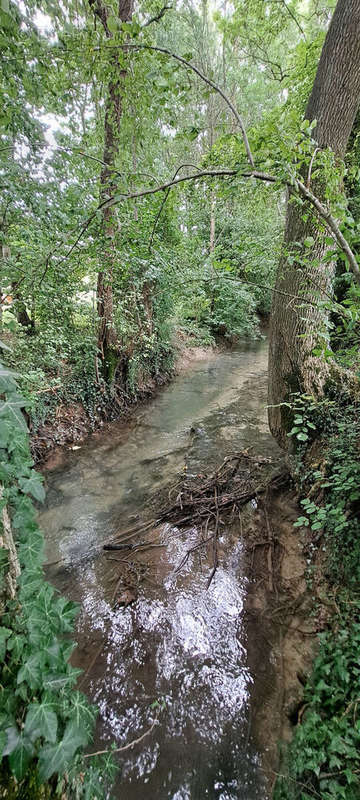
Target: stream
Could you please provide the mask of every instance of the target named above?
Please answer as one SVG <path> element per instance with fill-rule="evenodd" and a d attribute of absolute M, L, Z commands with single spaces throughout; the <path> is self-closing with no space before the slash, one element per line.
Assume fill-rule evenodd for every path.
<path fill-rule="evenodd" d="M 266 741 L 275 737 L 271 728 L 259 737 L 254 720 L 258 709 L 270 701 L 276 662 L 260 623 L 246 617 L 245 605 L 251 582 L 247 573 L 239 527 L 221 528 L 219 568 L 207 590 L 211 562 L 196 550 L 179 572 L 178 567 L 191 544 L 197 541 L 197 529 L 180 531 L 167 525 L 156 532 L 156 545 L 144 556 L 148 577 L 139 584 L 136 601 L 126 607 L 113 606 L 121 554 L 105 553 L 101 545 L 114 534 L 147 517 L 151 497 L 172 484 L 179 473 L 196 474 L 210 471 L 228 454 L 247 448 L 276 464 L 280 455 L 267 427 L 266 399 L 267 342 L 261 341 L 195 361 L 145 407 L 138 409 L 130 421 L 114 423 L 92 436 L 78 449 L 62 451 L 45 465 L 47 498 L 39 517 L 46 539 L 47 577 L 60 591 L 81 605 L 76 632 L 78 647 L 72 662 L 86 671 L 81 688 L 100 710 L 93 750 L 115 743 L 118 748 L 143 735 L 158 718 L 151 732 L 140 743 L 119 756 L 120 772 L 111 796 L 128 800 L 264 800 L 268 799 L 263 763 Z"/>

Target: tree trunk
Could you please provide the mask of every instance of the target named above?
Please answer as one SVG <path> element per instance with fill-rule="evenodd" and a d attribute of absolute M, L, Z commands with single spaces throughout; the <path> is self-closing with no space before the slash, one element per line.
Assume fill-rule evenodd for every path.
<path fill-rule="evenodd" d="M 334 265 L 326 260 L 326 234 L 322 226 L 317 223 L 309 207 L 288 196 L 284 244 L 277 275 L 273 300 L 270 333 L 269 366 L 269 422 L 272 433 L 280 444 L 285 448 L 291 419 L 286 406 L 278 405 L 288 401 L 293 391 L 318 395 L 322 393 L 327 374 L 326 362 L 312 354 L 328 327 L 328 313 L 319 307 L 319 302 L 331 296 L 334 271 Z M 305 115 L 308 120 L 317 122 L 313 135 L 320 149 L 330 148 L 339 159 L 343 159 L 360 100 L 360 0 L 338 0 L 324 44 L 315 80 Z M 311 185 L 312 190 L 320 199 L 324 199 L 324 180 L 318 177 Z M 307 174 L 302 177 L 307 182 Z M 339 193 L 343 189 L 339 183 Z"/>
<path fill-rule="evenodd" d="M 99 271 L 97 285 L 97 309 L 99 321 L 98 340 L 98 348 L 100 352 L 103 366 L 103 374 L 106 381 L 112 384 L 119 355 L 119 344 L 113 322 L 113 279 L 116 260 L 116 234 L 117 224 L 115 207 L 105 208 L 102 215 L 102 226 L 104 247 L 103 256 L 103 268 Z M 104 136 L 103 166 L 100 177 L 100 202 L 104 202 L 116 192 L 115 171 L 116 161 L 119 154 L 120 144 L 120 131 L 124 85 L 126 72 L 119 64 L 119 59 L 116 52 L 111 56 L 113 65 L 113 75 L 109 80 L 105 115 Z M 108 14 L 107 7 L 100 1 L 88 0 L 96 16 L 100 19 L 107 38 L 111 40 L 112 36 L 107 24 Z M 119 0 L 118 7 L 118 17 L 121 22 L 127 22 L 131 20 L 133 12 L 133 0 Z"/>
<path fill-rule="evenodd" d="M 216 214 L 216 195 L 213 189 L 210 196 L 210 228 L 209 251 L 211 256 L 214 252 L 215 246 L 216 219 L 215 212 Z"/>

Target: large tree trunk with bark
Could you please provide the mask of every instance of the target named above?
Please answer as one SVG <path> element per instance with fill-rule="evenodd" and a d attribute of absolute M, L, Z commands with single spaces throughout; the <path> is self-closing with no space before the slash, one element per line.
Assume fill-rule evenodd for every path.
<path fill-rule="evenodd" d="M 327 313 L 319 304 L 331 294 L 335 266 L 326 259 L 327 249 L 325 228 L 315 220 L 312 210 L 306 204 L 297 202 L 290 194 L 288 198 L 284 246 L 278 270 L 273 299 L 270 333 L 269 368 L 269 420 L 271 431 L 280 444 L 286 448 L 290 419 L 285 403 L 291 398 L 291 394 L 298 391 L 318 395 L 322 393 L 327 375 L 327 367 L 322 359 L 313 355 L 313 351 L 327 330 Z M 337 4 L 324 44 L 312 92 L 308 102 L 305 117 L 317 123 L 313 135 L 319 149 L 330 148 L 338 159 L 343 159 L 360 100 L 360 0 L 338 0 Z M 325 196 L 324 178 L 320 176 L 310 183 L 313 193 L 323 200 Z M 309 180 L 308 168 L 302 178 L 305 183 Z M 339 182 L 339 193 L 343 189 Z"/>
<path fill-rule="evenodd" d="M 120 353 L 120 346 L 113 323 L 113 280 L 116 261 L 116 237 L 117 229 L 116 210 L 114 206 L 104 208 L 102 216 L 103 248 L 102 258 L 103 262 L 102 267 L 98 274 L 97 289 L 97 307 L 99 323 L 98 338 L 98 348 L 101 356 L 104 377 L 108 384 L 112 382 L 119 359 Z M 119 62 L 119 57 L 115 51 L 111 56 L 112 60 L 112 74 L 109 81 L 105 114 L 104 137 L 103 166 L 100 177 L 100 202 L 102 203 L 115 194 L 116 188 L 116 176 L 115 169 L 120 147 L 120 129 L 122 113 L 124 87 L 126 72 Z M 112 39 L 112 34 L 107 24 L 108 14 L 107 6 L 100 0 L 89 0 L 94 13 L 100 20 L 108 39 Z M 121 22 L 127 22 L 131 20 L 133 12 L 134 0 L 118 0 L 118 17 Z"/>

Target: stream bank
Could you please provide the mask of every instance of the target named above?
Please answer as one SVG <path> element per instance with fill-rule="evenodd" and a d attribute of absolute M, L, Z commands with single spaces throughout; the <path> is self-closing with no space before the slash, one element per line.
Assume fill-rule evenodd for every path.
<path fill-rule="evenodd" d="M 179 475 L 207 473 L 236 450 L 249 450 L 275 470 L 283 457 L 270 435 L 266 421 L 267 347 L 263 341 L 195 363 L 145 407 L 136 411 L 129 422 L 117 423 L 89 438 L 79 450 L 58 453 L 44 469 L 49 492 L 40 520 L 47 539 L 48 577 L 60 590 L 81 604 L 74 664 L 85 670 L 80 687 L 101 708 L 94 751 L 115 742 L 119 748 L 145 734 L 159 715 L 158 722 L 140 744 L 119 756 L 122 770 L 113 797 L 186 800 L 238 798 L 248 800 L 269 797 L 278 763 L 277 740 L 289 736 L 299 703 L 303 677 L 310 664 L 314 631 L 308 623 L 309 599 L 304 578 L 306 566 L 293 524 L 299 513 L 293 488 L 268 498 L 266 507 L 251 501 L 241 518 L 224 524 L 219 539 L 219 566 L 213 581 L 207 590 L 212 553 L 193 554 L 179 571 L 190 544 L 198 542 L 198 530 L 193 526 L 183 531 L 169 524 L 148 532 L 155 546 L 134 557 L 102 552 L 102 544 L 114 534 L 148 518 L 150 498 L 170 487 Z M 277 539 L 271 586 L 269 582 L 268 547 L 255 547 L 271 528 Z M 136 587 L 135 597 L 125 605 L 122 594 Z M 134 587 L 134 573 L 146 576 Z"/>
<path fill-rule="evenodd" d="M 86 409 L 85 405 L 81 402 L 60 402 L 56 405 L 56 390 L 50 390 L 49 398 L 51 402 L 48 413 L 41 424 L 34 426 L 30 416 L 28 420 L 31 434 L 31 451 L 35 464 L 41 466 L 59 447 L 76 448 L 84 442 L 89 435 L 104 428 L 108 424 L 117 420 L 127 420 L 136 408 L 150 401 L 162 388 L 170 383 L 176 375 L 184 371 L 196 361 L 210 360 L 213 354 L 221 350 L 223 346 L 192 346 L 189 340 L 184 336 L 178 336 L 176 341 L 174 365 L 170 369 L 161 371 L 138 382 L 134 392 L 119 395 L 107 396 L 103 393 L 98 395 L 98 404 L 94 407 Z"/>

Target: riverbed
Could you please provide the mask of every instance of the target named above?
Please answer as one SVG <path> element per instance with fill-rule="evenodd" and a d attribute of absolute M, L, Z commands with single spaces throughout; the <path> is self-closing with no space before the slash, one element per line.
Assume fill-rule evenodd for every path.
<path fill-rule="evenodd" d="M 47 575 L 60 591 L 80 604 L 74 663 L 85 671 L 81 688 L 100 709 L 95 747 L 123 746 L 152 729 L 139 744 L 119 756 L 120 772 L 112 797 L 136 800 L 265 800 L 269 797 L 269 751 L 273 754 L 278 727 L 271 731 L 271 703 L 276 703 L 277 659 L 266 624 L 246 611 L 253 587 L 239 526 L 222 526 L 220 538 L 220 564 L 208 590 L 209 562 L 196 551 L 179 572 L 178 568 L 191 543 L 197 541 L 197 529 L 181 531 L 167 525 L 156 531 L 156 547 L 146 555 L 146 577 L 138 587 L 134 601 L 126 607 L 117 605 L 115 593 L 120 566 L 113 555 L 104 553 L 101 546 L 115 533 L 147 518 L 155 496 L 171 486 L 180 474 L 205 474 L 233 452 L 247 449 L 276 467 L 282 456 L 268 430 L 266 406 L 267 380 L 267 342 L 260 341 L 195 362 L 126 423 L 114 423 L 90 437 L 80 448 L 60 452 L 45 465 L 47 499 L 39 518 L 46 537 Z"/>

